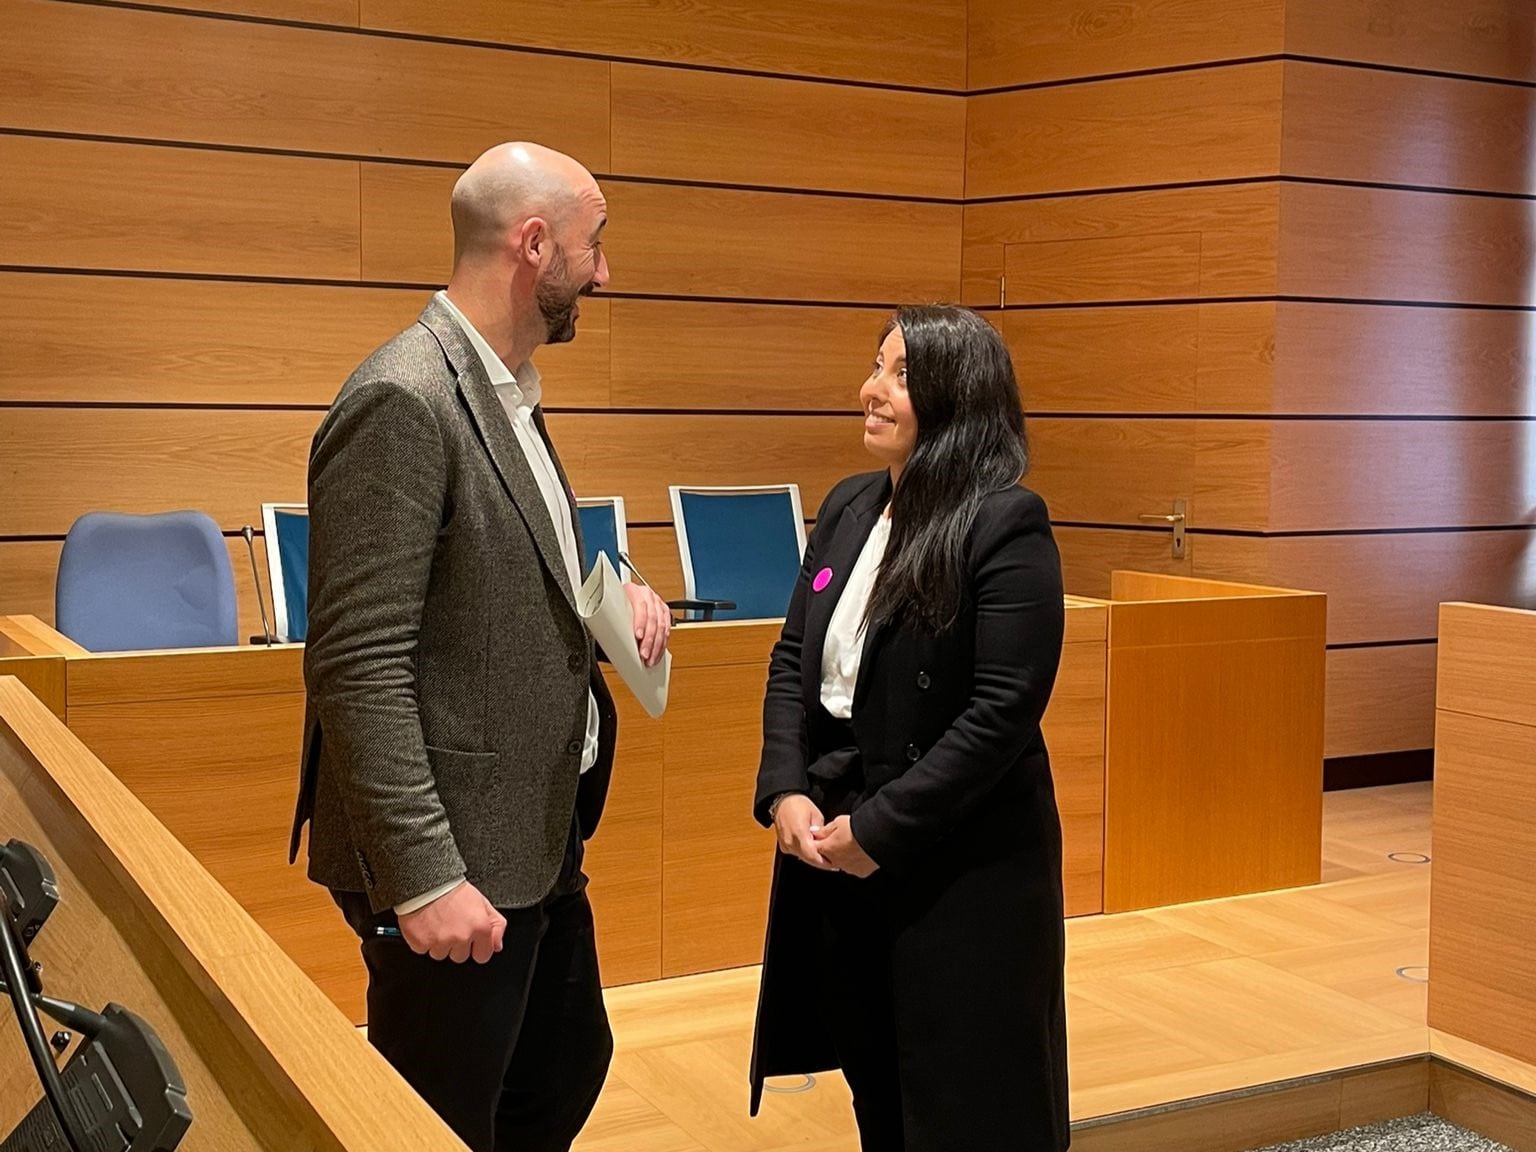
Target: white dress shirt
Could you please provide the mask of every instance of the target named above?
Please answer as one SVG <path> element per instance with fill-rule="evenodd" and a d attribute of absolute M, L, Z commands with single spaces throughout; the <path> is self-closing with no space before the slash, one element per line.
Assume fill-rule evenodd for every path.
<path fill-rule="evenodd" d="M 537 483 L 559 544 L 572 591 L 581 588 L 580 562 L 569 500 L 546 444 L 533 422 L 533 412 L 541 400 L 541 377 L 531 361 L 524 361 L 513 373 L 443 291 L 435 296 L 459 325 L 474 348 L 509 419 L 518 442 Z M 587 723 L 580 768 L 583 774 L 595 763 L 598 751 L 599 712 L 595 699 L 589 690 Z M 417 910 L 462 884 L 461 878 L 394 907 L 400 916 Z"/>
<path fill-rule="evenodd" d="M 888 544 L 891 522 L 888 515 L 881 515 L 873 527 L 843 590 L 830 622 L 823 647 L 820 700 L 832 717 L 851 719 L 854 693 L 859 673 L 866 628 L 867 606 Z"/>

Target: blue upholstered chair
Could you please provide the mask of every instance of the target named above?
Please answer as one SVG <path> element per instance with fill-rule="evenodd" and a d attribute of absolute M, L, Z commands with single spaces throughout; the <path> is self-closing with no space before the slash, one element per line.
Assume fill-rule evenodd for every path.
<path fill-rule="evenodd" d="M 669 488 L 686 592 L 690 600 L 730 600 L 737 606 L 716 613 L 717 619 L 765 619 L 785 616 L 807 542 L 798 484 L 746 487 L 703 487 L 673 486 Z"/>
<path fill-rule="evenodd" d="M 272 594 L 275 638 L 279 643 L 302 642 L 307 636 L 307 583 L 309 536 L 307 504 L 264 503 L 262 513 L 268 568 L 268 579 Z"/>
<path fill-rule="evenodd" d="M 577 500 L 584 550 L 582 577 L 589 575 L 600 553 L 606 553 L 610 562 L 623 581 L 628 582 L 630 570 L 620 555 L 628 552 L 627 521 L 623 497 L 584 497 Z"/>
<path fill-rule="evenodd" d="M 74 522 L 63 544 L 57 576 L 55 613 L 57 629 L 87 649 L 97 652 L 234 645 L 238 642 L 236 596 L 228 548 L 217 524 L 204 513 L 188 510 L 149 515 L 90 512 Z"/>

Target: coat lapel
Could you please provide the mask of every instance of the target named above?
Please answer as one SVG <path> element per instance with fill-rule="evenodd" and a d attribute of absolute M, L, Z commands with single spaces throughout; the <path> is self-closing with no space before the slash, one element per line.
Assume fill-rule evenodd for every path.
<path fill-rule="evenodd" d="M 472 344 L 446 309 L 433 298 L 419 320 L 434 334 L 456 373 L 458 391 L 498 477 L 531 534 L 542 559 L 574 614 L 580 616 L 560 545 L 544 499 L 508 416 Z"/>
<path fill-rule="evenodd" d="M 832 616 L 845 589 L 853 568 L 879 516 L 889 500 L 891 489 L 888 475 L 883 481 L 873 483 L 844 507 L 828 544 L 816 559 L 817 571 L 812 573 L 813 583 L 802 642 L 802 667 L 803 689 L 808 709 L 819 703 L 822 671 L 822 655 Z M 814 579 L 822 570 L 831 570 L 829 581 L 821 592 L 814 592 Z M 868 654 L 870 637 L 866 634 L 864 654 Z"/>

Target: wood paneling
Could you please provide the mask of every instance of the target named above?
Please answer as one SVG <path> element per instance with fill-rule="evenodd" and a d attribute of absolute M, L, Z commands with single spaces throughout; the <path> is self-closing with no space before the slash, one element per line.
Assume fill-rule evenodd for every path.
<path fill-rule="evenodd" d="M 346 27 L 358 25 L 358 0 L 163 0 L 159 6 L 202 12 L 246 15 L 271 19 L 314 23 Z"/>
<path fill-rule="evenodd" d="M 1438 302 L 1536 306 L 1536 201 L 1388 189 L 1288 184 L 1280 190 L 1282 228 L 1279 249 L 1279 290 L 1282 294 L 1362 300 Z"/>
<path fill-rule="evenodd" d="M 1437 719 L 1434 846 L 1431 911 L 1430 960 L 1434 977 L 1430 995 L 1429 1024 L 1530 1063 L 1536 1060 L 1536 961 L 1528 944 L 1536 927 L 1536 884 L 1532 883 L 1530 863 L 1536 840 L 1529 814 L 1536 797 L 1529 768 L 1536 758 L 1536 727 L 1441 708 Z M 1476 692 L 1477 684 L 1498 681 L 1506 694 L 1536 695 L 1536 681 L 1520 678 L 1520 670 L 1484 667 L 1480 674 L 1458 682 L 1463 696 Z M 1528 617 L 1523 631 L 1529 644 L 1535 634 Z"/>
<path fill-rule="evenodd" d="M 1275 596 L 1114 604 L 1110 613 L 1106 755 L 1104 906 L 1108 913 L 1318 882 L 1320 876 L 1325 604 L 1322 596 Z M 1222 701 L 1216 709 L 1185 708 L 1184 701 Z"/>
<path fill-rule="evenodd" d="M 1068 594 L 1105 597 L 1110 593 L 1110 573 L 1119 568 L 1190 576 L 1194 558 L 1203 546 L 1203 541 L 1188 537 L 1185 557 L 1175 560 L 1171 555 L 1171 533 L 1167 531 L 1152 532 L 1123 529 L 1079 528 L 1058 526 L 1052 529 L 1061 555 L 1064 582 Z"/>
<path fill-rule="evenodd" d="M 877 309 L 618 299 L 611 301 L 611 403 L 615 408 L 859 411 L 858 391 L 870 369 L 888 313 Z M 566 347 L 578 347 L 588 339 L 585 316 L 581 338 Z"/>
<path fill-rule="evenodd" d="M 1195 479 L 1195 446 L 1188 422 L 1155 420 L 1074 419 L 1037 417 L 1029 422 L 1031 465 L 1028 482 L 1047 502 L 1053 520 L 1098 523 L 1137 523 L 1137 515 L 1169 509 L 1174 499 L 1192 497 Z"/>
<path fill-rule="evenodd" d="M 1273 408 L 1276 412 L 1299 413 L 1536 416 L 1536 316 L 1523 311 L 1310 303 L 1287 301 L 1275 305 Z"/>
<path fill-rule="evenodd" d="M 136 278 L 0 272 L 0 341 L 9 351 L 0 361 L 0 401 L 110 404 L 329 405 L 352 370 L 378 346 L 413 323 L 430 298 L 427 291 L 323 285 L 200 282 L 150 277 Z M 537 355 L 549 405 L 569 407 L 608 406 L 609 300 L 584 300 L 578 341 L 542 348 Z"/>
<path fill-rule="evenodd" d="M 511 6 L 500 0 L 469 0 L 451 5 L 422 4 L 414 0 L 361 0 L 361 23 L 367 28 L 575 51 L 626 58 L 958 90 L 965 86 L 965 0 L 841 0 L 831 4 L 810 0 L 780 0 L 769 8 L 750 0 L 696 0 L 684 6 L 664 0 L 587 0 L 576 6 L 557 0 L 526 0 Z"/>
<path fill-rule="evenodd" d="M 1272 472 L 1268 529 L 1283 530 L 1485 526 L 1530 523 L 1536 515 L 1536 424 L 1529 422 L 1348 421 L 1276 421 L 1269 430 Z"/>
<path fill-rule="evenodd" d="M 1280 172 L 1281 64 L 1275 62 L 1008 92 L 971 98 L 968 111 L 965 193 L 972 198 L 1266 176 Z"/>
<path fill-rule="evenodd" d="M 1016 243 L 1005 245 L 1004 266 L 1009 303 L 1040 304 L 1145 299 L 1161 293 L 1173 298 L 1193 298 L 1200 294 L 1202 238 L 1199 232 L 1176 232 L 1148 235 Z"/>
<path fill-rule="evenodd" d="M 1458 0 L 1454 3 L 1431 0 L 1290 0 L 1285 5 L 1285 50 L 1291 53 L 1473 75 L 1531 81 L 1536 80 L 1536 11 L 1522 0 Z"/>
<path fill-rule="evenodd" d="M 1152 413 L 1233 413 L 1269 411 L 1275 370 L 1275 303 L 1256 302 L 1012 310 L 988 315 L 1008 341 L 1027 410 L 1033 413 L 1065 412 Z"/>
<path fill-rule="evenodd" d="M 252 521 L 264 501 L 304 500 L 309 445 L 321 412 L 221 411 L 216 418 L 197 410 L 81 410 L 0 408 L 0 477 L 10 498 L 0 505 L 0 535 L 62 535 L 83 510 L 143 512 L 195 506 L 230 531 Z M 863 448 L 857 417 L 612 415 L 552 414 L 548 424 L 577 492 L 624 496 L 632 521 L 671 523 L 668 484 L 744 484 L 798 482 L 806 508 L 815 509 L 836 481 L 872 466 Z"/>
<path fill-rule="evenodd" d="M 0 136 L 0 171 L 26 173 L 26 178 L 0 181 L 0 213 L 9 223 L 0 238 L 0 264 L 350 279 L 357 277 L 359 264 L 358 166 L 355 162 L 86 141 Z"/>
<path fill-rule="evenodd" d="M 1280 0 L 1152 0 L 1107 5 L 1097 0 L 1054 0 L 1025 4 L 1012 0 L 970 0 L 968 29 L 969 85 L 973 90 L 1088 76 L 1113 74 L 1274 54 L 1282 51 L 1284 6 Z"/>
<path fill-rule="evenodd" d="M 1072 917 L 1099 914 L 1103 909 L 1105 712 L 1106 708 L 1106 671 L 1104 631 L 1109 609 L 1101 607 L 1069 608 L 1068 617 L 1074 624 L 1088 616 L 1099 629 L 1098 637 L 1064 643 L 1060 671 L 1041 727 L 1048 747 L 1052 750 L 1051 767 L 1063 833 L 1063 880 L 1065 915 Z"/>
<path fill-rule="evenodd" d="M 10 126 L 44 130 L 467 163 L 489 146 L 511 139 L 530 138 L 571 154 L 595 171 L 609 170 L 609 65 L 600 61 L 183 15 L 32 0 L 2 0 L 0 14 L 12 32 L 0 46 L 0 102 Z"/>
<path fill-rule="evenodd" d="M 1282 170 L 1288 175 L 1524 194 L 1536 193 L 1536 88 L 1301 62 L 1285 63 L 1285 107 Z"/>
<path fill-rule="evenodd" d="M 1334 649 L 1328 652 L 1327 710 L 1325 754 L 1329 758 L 1431 748 L 1434 742 L 1435 644 L 1416 644 L 1377 648 Z"/>
<path fill-rule="evenodd" d="M 605 248 L 613 255 L 613 290 L 639 294 L 890 303 L 912 299 L 954 298 L 959 282 L 960 206 L 635 183 L 605 182 L 610 219 Z M 454 172 L 396 165 L 362 165 L 363 276 L 369 280 L 440 283 L 448 274 L 453 249 L 447 207 Z"/>
<path fill-rule="evenodd" d="M 1515 1149 L 1536 1148 L 1536 1112 L 1531 1103 L 1529 1093 L 1511 1089 L 1437 1060 L 1432 1069 L 1430 1108 L 1438 1115 L 1485 1138 Z"/>
<path fill-rule="evenodd" d="M 1436 705 L 1441 712 L 1457 712 L 1510 724 L 1536 728 L 1536 636 L 1536 612 L 1490 606 L 1456 603 L 1443 605 L 1440 615 L 1440 640 Z"/>
<path fill-rule="evenodd" d="M 1276 249 L 1279 215 L 1279 190 L 1272 184 L 1087 195 L 967 206 L 965 210 L 964 302 L 988 307 L 999 302 L 998 276 L 1004 271 L 1005 246 L 1087 240 L 1118 245 L 1126 262 L 1120 270 L 1134 288 L 1112 285 L 1110 299 L 1168 299 L 1173 293 L 1141 264 L 1148 246 L 1168 248 L 1176 237 L 1197 236 L 1199 297 L 1266 295 L 1276 292 Z M 1081 304 L 1098 301 L 1106 268 L 1101 258 L 1088 281 L 1075 289 L 1069 278 L 1051 283 L 1056 296 L 1043 299 L 1030 295 L 1026 285 L 1008 282 L 1008 301 L 1014 305 L 1065 299 Z"/>
<path fill-rule="evenodd" d="M 728 75 L 617 63 L 612 66 L 612 171 L 620 174 L 698 181 L 959 199 L 964 193 L 966 102 L 963 97 L 851 87 L 832 88 L 817 82 Z"/>
<path fill-rule="evenodd" d="M 1448 532 L 1257 538 L 1212 535 L 1196 537 L 1191 548 L 1195 570 L 1201 574 L 1251 582 L 1266 581 L 1324 592 L 1328 595 L 1329 642 L 1339 644 L 1433 638 L 1437 633 L 1437 606 L 1452 599 L 1527 606 L 1536 605 L 1536 530 L 1525 531 Z"/>

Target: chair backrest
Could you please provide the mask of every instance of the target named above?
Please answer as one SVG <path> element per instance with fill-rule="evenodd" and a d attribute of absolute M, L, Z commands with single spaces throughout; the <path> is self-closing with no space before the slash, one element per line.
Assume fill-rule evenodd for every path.
<path fill-rule="evenodd" d="M 262 509 L 269 582 L 272 594 L 275 637 L 280 642 L 302 642 L 307 636 L 307 584 L 309 537 L 307 504 L 264 503 Z"/>
<path fill-rule="evenodd" d="M 627 522 L 623 497 L 584 497 L 577 500 L 584 551 L 582 573 L 583 579 L 590 573 L 600 553 L 606 553 L 615 570 L 624 582 L 630 581 L 630 570 L 621 562 L 619 553 L 628 551 Z"/>
<path fill-rule="evenodd" d="M 216 523 L 204 513 L 190 510 L 143 515 L 94 512 L 82 516 L 71 526 L 61 552 L 57 576 L 55 613 L 57 629 L 84 647 L 97 652 L 221 646 L 238 644 L 236 595 L 228 547 Z"/>
<path fill-rule="evenodd" d="M 687 596 L 691 598 L 732 600 L 738 607 L 716 613 L 716 619 L 765 619 L 785 616 L 807 543 L 798 484 L 744 487 L 707 487 L 673 486 L 669 489 Z"/>

